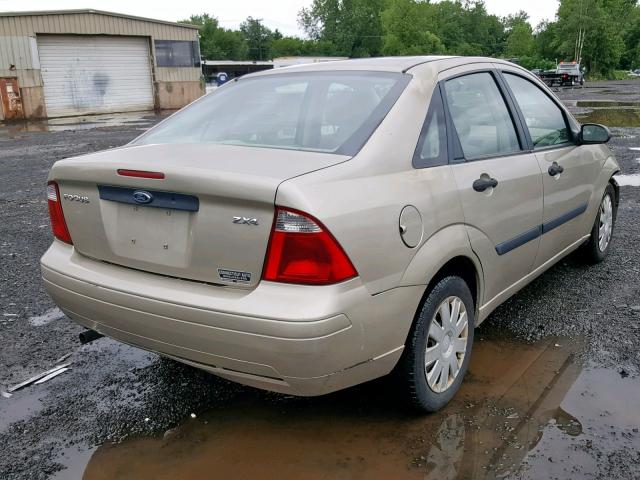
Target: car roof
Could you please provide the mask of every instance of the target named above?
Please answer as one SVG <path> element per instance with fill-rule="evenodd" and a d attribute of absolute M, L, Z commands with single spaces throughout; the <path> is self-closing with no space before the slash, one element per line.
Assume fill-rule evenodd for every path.
<path fill-rule="evenodd" d="M 329 61 L 288 66 L 252 73 L 243 77 L 249 77 L 300 72 L 327 71 L 375 71 L 404 73 L 417 66 L 427 63 L 433 63 L 437 70 L 444 68 L 449 68 L 472 63 L 500 63 L 514 65 L 513 63 L 498 59 L 486 57 L 439 56 L 438 56 L 400 56 L 396 57 L 379 57 Z"/>

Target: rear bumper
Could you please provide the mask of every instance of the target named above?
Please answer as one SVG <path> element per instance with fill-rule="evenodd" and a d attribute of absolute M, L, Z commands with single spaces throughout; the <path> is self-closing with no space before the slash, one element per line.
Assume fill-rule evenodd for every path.
<path fill-rule="evenodd" d="M 404 287 L 371 297 L 358 279 L 327 287 L 308 287 L 264 282 L 251 291 L 209 285 L 150 274 L 93 260 L 76 253 L 72 246 L 55 241 L 42 258 L 42 273 L 45 287 L 59 307 L 74 321 L 120 341 L 168 356 L 238 382 L 266 389 L 300 395 L 320 395 L 387 374 L 398 360 L 423 287 Z"/>

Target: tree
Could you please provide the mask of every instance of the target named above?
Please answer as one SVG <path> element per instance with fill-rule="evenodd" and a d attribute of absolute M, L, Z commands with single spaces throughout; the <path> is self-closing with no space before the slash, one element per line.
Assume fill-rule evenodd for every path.
<path fill-rule="evenodd" d="M 274 39 L 274 33 L 268 27 L 264 26 L 261 19 L 255 19 L 250 16 L 245 21 L 240 24 L 240 29 L 246 40 L 248 47 L 248 57 L 253 60 L 266 60 L 272 58 L 271 51 L 271 44 Z M 282 37 L 279 31 L 276 36 Z"/>
<path fill-rule="evenodd" d="M 184 20 L 180 22 L 199 26 L 200 45 L 201 55 L 207 59 L 229 59 L 238 60 L 247 58 L 247 45 L 243 35 L 239 32 L 221 28 L 217 19 L 205 13 L 200 15 L 192 15 L 188 20 Z"/>
<path fill-rule="evenodd" d="M 611 73 L 618 65 L 624 49 L 621 25 L 624 21 L 625 10 L 631 5 L 625 0 L 561 0 L 557 16 L 556 42 L 559 52 L 565 60 L 573 60 L 587 65 L 589 71 L 605 74 Z"/>
<path fill-rule="evenodd" d="M 529 56 L 533 53 L 534 47 L 534 39 L 532 29 L 528 22 L 522 22 L 514 25 L 510 30 L 507 36 L 506 50 L 505 52 L 507 56 L 511 58 L 516 57 L 516 58 Z"/>
<path fill-rule="evenodd" d="M 432 27 L 427 3 L 419 3 L 413 0 L 392 0 L 386 10 L 382 12 L 382 24 L 384 33 L 382 51 L 383 55 L 421 55 L 438 54 L 444 52 L 444 46 L 439 37 L 430 31 Z"/>
<path fill-rule="evenodd" d="M 560 0 L 555 21 L 541 23 L 533 30 L 527 13 L 522 11 L 501 19 L 488 13 L 483 0 L 318 0 L 312 0 L 310 6 L 299 11 L 299 22 L 309 39 L 284 36 L 277 29 L 272 31 L 258 19 L 249 16 L 236 31 L 222 28 L 215 17 L 205 14 L 192 16 L 187 22 L 200 26 L 201 52 L 207 59 L 264 60 L 279 56 L 310 56 L 315 55 L 361 57 L 382 55 L 420 55 L 433 54 L 474 55 L 515 58 L 526 68 L 552 68 L 556 60 L 579 61 L 592 73 L 609 75 L 616 68 L 640 68 L 640 7 L 637 0 Z"/>
<path fill-rule="evenodd" d="M 299 23 L 310 38 L 317 41 L 329 42 L 334 45 L 336 54 L 353 57 L 360 57 L 375 56 L 380 54 L 382 45 L 382 30 L 381 13 L 387 0 L 314 0 L 309 8 L 303 8 L 299 14 Z"/>

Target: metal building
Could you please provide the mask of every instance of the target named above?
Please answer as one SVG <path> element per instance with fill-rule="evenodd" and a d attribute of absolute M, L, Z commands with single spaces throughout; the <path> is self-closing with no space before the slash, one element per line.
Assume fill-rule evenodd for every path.
<path fill-rule="evenodd" d="M 88 114 L 180 108 L 205 93 L 201 78 L 198 27 L 194 26 L 95 10 L 77 10 L 0 13 L 0 119 L 57 117 Z"/>

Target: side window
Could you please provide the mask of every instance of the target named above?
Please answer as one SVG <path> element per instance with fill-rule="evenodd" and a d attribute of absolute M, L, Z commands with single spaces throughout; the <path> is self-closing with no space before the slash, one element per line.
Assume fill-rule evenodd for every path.
<path fill-rule="evenodd" d="M 559 107 L 541 90 L 528 80 L 513 74 L 505 73 L 504 76 L 518 103 L 522 112 L 533 143 L 534 149 L 568 143 L 570 138 L 564 115 Z"/>
<path fill-rule="evenodd" d="M 460 76 L 445 82 L 445 89 L 448 108 L 462 148 L 465 158 L 469 159 L 486 156 L 512 153 L 522 150 L 513 121 L 504 100 L 492 75 L 486 72 Z"/>
<path fill-rule="evenodd" d="M 447 151 L 447 142 L 444 111 L 441 93 L 438 87 L 435 88 L 426 118 L 421 131 L 416 149 L 414 153 L 413 164 L 414 168 L 423 168 L 448 164 Z"/>

